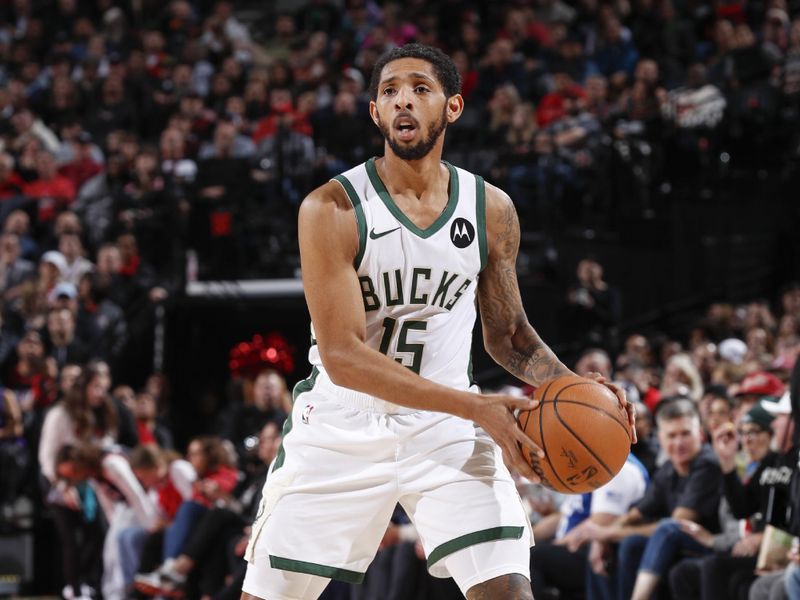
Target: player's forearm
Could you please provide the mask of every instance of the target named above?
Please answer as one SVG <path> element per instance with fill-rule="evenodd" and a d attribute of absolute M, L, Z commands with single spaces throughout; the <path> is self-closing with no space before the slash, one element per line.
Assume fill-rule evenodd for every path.
<path fill-rule="evenodd" d="M 357 341 L 347 344 L 333 344 L 326 350 L 320 347 L 322 361 L 329 376 L 335 384 L 380 398 L 389 402 L 409 408 L 448 413 L 471 420 L 478 403 L 476 395 L 468 392 L 447 387 L 421 377 L 399 363 L 367 346 L 363 342 Z"/>
<path fill-rule="evenodd" d="M 556 376 L 573 374 L 556 356 L 538 335 L 526 320 L 512 334 L 498 339 L 491 343 L 487 344 L 487 348 L 496 362 L 520 379 L 536 387 L 540 386 L 544 382 Z"/>

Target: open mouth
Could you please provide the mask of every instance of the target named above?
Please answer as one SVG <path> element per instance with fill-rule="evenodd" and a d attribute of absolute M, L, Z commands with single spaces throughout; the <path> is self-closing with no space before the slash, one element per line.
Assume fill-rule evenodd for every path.
<path fill-rule="evenodd" d="M 409 141 L 413 139 L 417 131 L 417 124 L 415 120 L 409 117 L 398 117 L 393 124 L 398 138 L 403 141 Z"/>

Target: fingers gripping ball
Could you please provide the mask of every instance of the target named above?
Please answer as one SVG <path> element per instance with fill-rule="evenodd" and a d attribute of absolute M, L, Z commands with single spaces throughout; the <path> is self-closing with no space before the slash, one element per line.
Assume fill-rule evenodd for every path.
<path fill-rule="evenodd" d="M 545 452 L 545 458 L 540 458 L 526 449 L 525 456 L 546 487 L 562 493 L 575 494 L 590 492 L 611 480 L 621 470 L 630 450 L 630 434 L 627 416 L 616 395 L 604 385 L 576 376 L 562 376 L 546 382 L 536 390 L 533 397 L 541 402 L 536 409 L 521 412 L 518 419 L 522 430 Z"/>

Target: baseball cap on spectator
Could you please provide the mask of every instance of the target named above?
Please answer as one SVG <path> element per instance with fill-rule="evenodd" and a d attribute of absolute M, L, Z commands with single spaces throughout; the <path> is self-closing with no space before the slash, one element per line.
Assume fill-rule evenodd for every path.
<path fill-rule="evenodd" d="M 77 289 L 73 283 L 64 281 L 57 284 L 51 291 L 48 296 L 48 302 L 53 305 L 58 299 L 63 298 L 75 299 L 77 296 Z"/>
<path fill-rule="evenodd" d="M 748 349 L 745 342 L 737 338 L 728 338 L 719 343 L 719 354 L 722 359 L 737 365 L 742 363 L 746 354 Z"/>
<path fill-rule="evenodd" d="M 763 400 L 762 403 L 755 404 L 741 419 L 741 424 L 753 424 L 765 431 L 770 431 L 770 425 L 775 417 L 763 407 Z"/>
<path fill-rule="evenodd" d="M 735 393 L 735 396 L 747 395 L 764 396 L 779 396 L 784 393 L 785 388 L 784 384 L 773 374 L 763 371 L 760 371 L 750 374 L 743 379 Z"/>
<path fill-rule="evenodd" d="M 120 53 L 116 51 L 113 51 L 109 53 L 108 58 L 108 62 L 111 64 L 118 64 L 122 63 L 122 57 Z"/>
<path fill-rule="evenodd" d="M 57 267 L 62 276 L 64 274 L 68 267 L 66 259 L 62 253 L 58 251 L 48 251 L 43 254 L 40 260 L 41 263 L 49 263 Z"/>
<path fill-rule="evenodd" d="M 787 391 L 779 397 L 775 396 L 771 396 L 762 399 L 759 405 L 763 407 L 766 412 L 773 416 L 791 414 L 792 412 L 790 393 L 791 392 Z"/>
<path fill-rule="evenodd" d="M 82 144 L 91 144 L 93 140 L 91 133 L 87 131 L 81 131 L 76 137 L 77 141 Z"/>

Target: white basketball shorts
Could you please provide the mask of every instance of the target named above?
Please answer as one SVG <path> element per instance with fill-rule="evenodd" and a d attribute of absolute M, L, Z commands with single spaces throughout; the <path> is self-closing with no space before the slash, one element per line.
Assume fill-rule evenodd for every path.
<path fill-rule="evenodd" d="M 243 591 L 267 600 L 317 598 L 330 578 L 359 584 L 378 547 L 398 501 L 416 527 L 426 554 L 429 572 L 436 577 L 454 577 L 463 591 L 476 584 L 507 573 L 520 573 L 529 578 L 529 548 L 534 544 L 530 523 L 510 474 L 503 463 L 499 447 L 475 423 L 447 414 L 407 409 L 333 385 L 324 373 L 315 370 L 310 378 L 297 385 L 292 413 L 284 427 L 283 445 L 271 468 L 245 556 L 249 563 Z M 464 566 L 454 562 L 463 556 Z"/>

